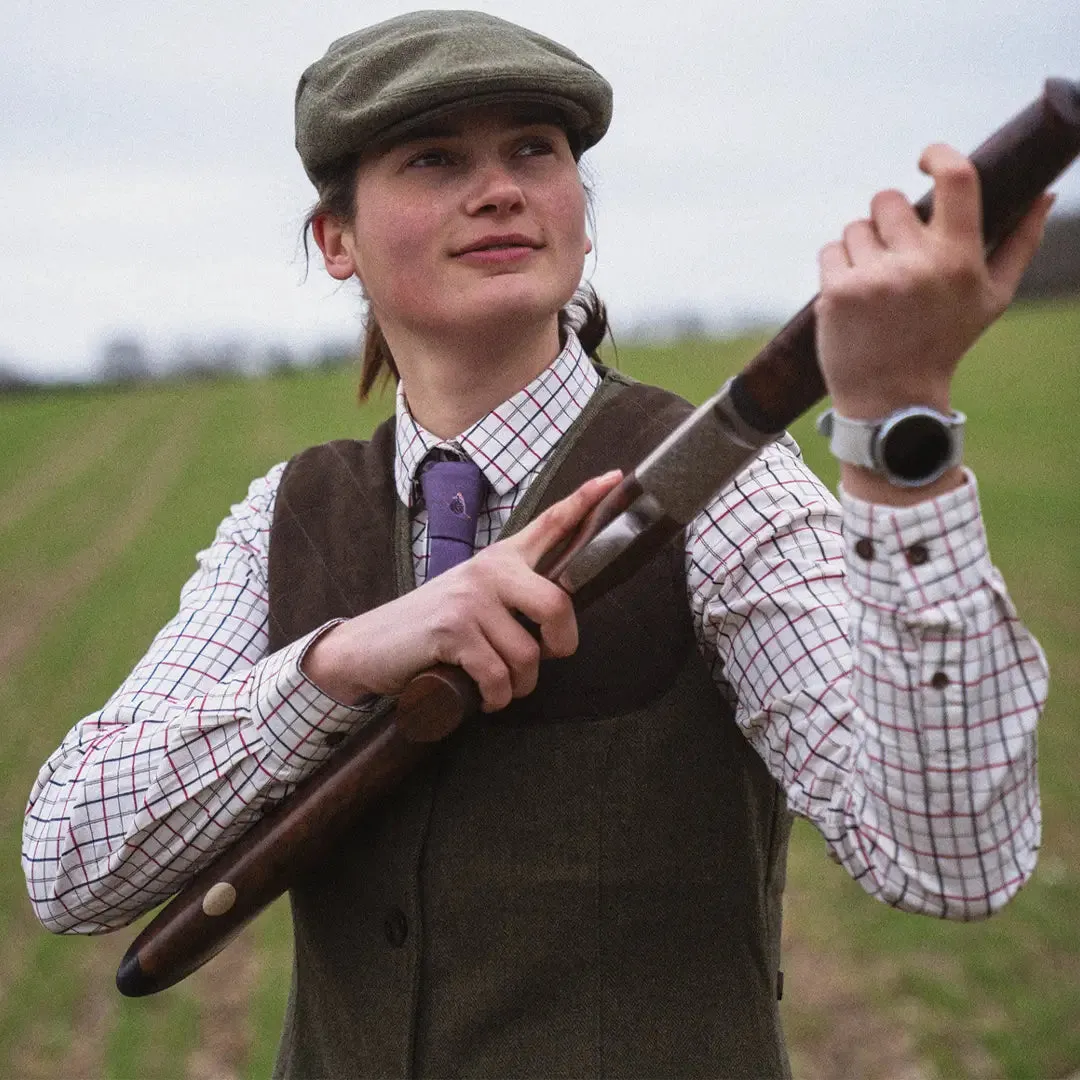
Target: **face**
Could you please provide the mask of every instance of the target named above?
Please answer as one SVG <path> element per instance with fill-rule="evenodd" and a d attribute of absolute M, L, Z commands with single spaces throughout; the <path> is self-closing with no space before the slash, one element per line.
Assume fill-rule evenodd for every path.
<path fill-rule="evenodd" d="M 387 336 L 397 328 L 427 336 L 490 329 L 501 324 L 555 320 L 579 284 L 590 243 L 585 230 L 585 192 L 564 131 L 558 126 L 507 109 L 477 108 L 459 111 L 391 146 L 375 150 L 363 157 L 356 176 L 354 220 L 345 224 L 324 220 L 316 234 L 331 274 L 341 280 L 356 274 Z"/>

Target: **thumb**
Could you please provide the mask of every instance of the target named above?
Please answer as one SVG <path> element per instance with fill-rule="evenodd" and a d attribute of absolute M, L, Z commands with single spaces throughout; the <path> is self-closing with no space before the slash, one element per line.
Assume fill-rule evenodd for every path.
<path fill-rule="evenodd" d="M 535 566 L 546 552 L 571 534 L 593 508 L 613 489 L 622 478 L 622 470 L 615 470 L 588 480 L 570 495 L 550 507 L 516 535 L 508 539 L 506 543 L 521 553 L 531 567 Z"/>
<path fill-rule="evenodd" d="M 1043 194 L 1033 205 L 993 254 L 988 263 L 990 278 L 994 285 L 1010 300 L 1041 241 L 1047 219 L 1056 197 L 1052 194 Z"/>

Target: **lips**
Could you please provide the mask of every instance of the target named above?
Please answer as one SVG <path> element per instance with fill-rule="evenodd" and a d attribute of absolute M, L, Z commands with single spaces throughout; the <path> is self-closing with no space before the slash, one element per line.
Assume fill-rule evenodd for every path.
<path fill-rule="evenodd" d="M 537 249 L 543 245 L 522 234 L 499 234 L 485 236 L 455 251 L 453 255 L 458 256 L 476 252 L 507 250 L 524 248 Z"/>

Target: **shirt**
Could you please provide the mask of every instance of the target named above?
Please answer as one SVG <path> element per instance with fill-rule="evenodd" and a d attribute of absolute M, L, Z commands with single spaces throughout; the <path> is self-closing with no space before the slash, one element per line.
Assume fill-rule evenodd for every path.
<path fill-rule="evenodd" d="M 688 599 L 702 655 L 743 730 L 796 811 L 820 828 L 830 853 L 874 896 L 906 910 L 959 919 L 984 917 L 1004 904 L 1032 874 L 1040 837 L 1035 731 L 1049 681 L 1043 652 L 1019 620 L 987 550 L 974 482 L 906 509 L 871 505 L 841 495 L 842 507 L 803 463 L 795 442 L 785 434 L 710 502 L 685 532 Z M 305 652 L 326 626 L 268 656 L 267 557 L 275 496 L 284 464 L 251 484 L 245 500 L 232 508 L 181 594 L 179 609 L 104 708 L 79 721 L 43 766 L 31 793 L 24 827 L 23 866 L 38 919 L 53 931 L 96 932 L 123 925 L 170 895 L 332 753 L 325 736 L 354 729 L 375 706 L 339 704 L 308 680 L 300 667 Z M 548 455 L 600 383 L 595 369 L 571 334 L 563 351 L 535 380 L 455 439 L 442 442 L 415 422 L 398 387 L 395 480 L 401 501 L 414 505 L 416 471 L 431 446 L 456 446 L 479 464 L 491 486 L 478 522 L 477 546 L 492 542 Z M 417 584 L 426 579 L 426 516 L 420 506 L 411 529 Z"/>

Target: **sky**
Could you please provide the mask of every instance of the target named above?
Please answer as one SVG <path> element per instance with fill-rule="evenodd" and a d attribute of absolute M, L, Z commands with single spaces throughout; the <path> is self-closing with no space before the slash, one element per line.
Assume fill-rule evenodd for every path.
<path fill-rule="evenodd" d="M 1080 2 L 1069 0 L 1020 5 L 1013 0 L 817 0 L 730 0 L 694 5 L 649 2 L 474 0 L 473 6 L 556 38 L 596 67 L 615 87 L 615 112 L 609 135 L 585 157 L 596 196 L 596 249 L 586 272 L 610 309 L 616 334 L 647 319 L 697 311 L 715 325 L 791 314 L 816 291 L 816 251 L 866 210 L 875 190 L 896 186 L 915 198 L 928 186 L 915 165 L 922 147 L 940 139 L 967 151 L 1039 94 L 1048 75 L 1080 80 Z M 161 355 L 185 344 L 238 339 L 310 350 L 320 341 L 355 342 L 362 311 L 355 287 L 333 282 L 315 262 L 306 276 L 298 229 L 314 195 L 293 148 L 292 103 L 298 75 L 338 36 L 411 9 L 409 3 L 263 0 L 256 4 L 211 0 L 4 1 L 0 28 L 0 362 L 37 376 L 78 377 L 92 371 L 106 339 L 130 334 Z M 1058 182 L 1059 208 L 1080 208 L 1080 164 Z"/>

